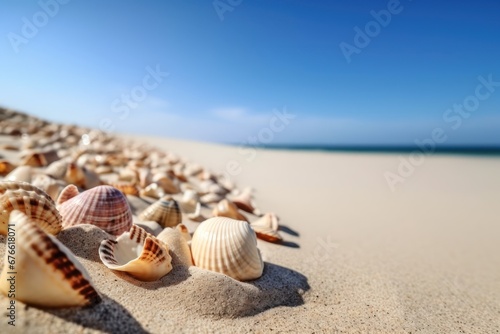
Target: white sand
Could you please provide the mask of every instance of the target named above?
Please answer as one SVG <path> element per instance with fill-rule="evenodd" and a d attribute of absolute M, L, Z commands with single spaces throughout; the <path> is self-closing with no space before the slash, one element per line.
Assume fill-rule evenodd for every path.
<path fill-rule="evenodd" d="M 196 268 L 176 269 L 158 282 L 141 283 L 123 274 L 111 272 L 99 262 L 96 246 L 105 235 L 94 227 L 78 227 L 62 232 L 59 239 L 68 244 L 88 270 L 103 298 L 103 303 L 87 309 L 43 310 L 18 304 L 16 330 L 8 327 L 5 315 L 0 321 L 0 333 L 72 333 L 96 330 L 112 333 L 137 333 L 143 331 L 158 333 L 194 332 L 261 333 L 273 332 L 342 333 L 495 333 L 500 330 L 500 158 L 480 157 L 430 156 L 395 192 L 391 192 L 383 176 L 385 171 L 395 171 L 399 162 L 397 155 L 274 151 L 259 151 L 251 162 L 234 147 L 152 138 L 140 138 L 218 171 L 224 170 L 228 161 L 240 161 L 242 172 L 234 178 L 240 186 L 253 186 L 256 190 L 256 199 L 262 211 L 278 212 L 283 226 L 284 246 L 258 241 L 266 263 L 264 276 L 255 282 L 243 283 Z M 5 311 L 8 299 L 0 295 L 0 308 Z"/>

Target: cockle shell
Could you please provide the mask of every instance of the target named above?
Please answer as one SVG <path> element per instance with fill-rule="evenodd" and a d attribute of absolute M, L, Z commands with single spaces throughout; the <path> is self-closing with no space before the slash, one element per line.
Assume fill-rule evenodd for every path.
<path fill-rule="evenodd" d="M 8 174 L 16 168 L 16 166 L 11 163 L 7 160 L 0 160 L 0 176 L 5 176 Z"/>
<path fill-rule="evenodd" d="M 103 240 L 99 248 L 99 255 L 103 263 L 110 269 L 127 272 L 132 276 L 140 280 L 147 281 L 154 281 L 159 279 L 170 272 L 172 268 L 171 262 L 172 258 L 169 254 L 168 247 L 159 240 L 138 226 L 133 225 L 130 230 L 118 237 L 116 241 L 112 240 Z"/>
<path fill-rule="evenodd" d="M 14 265 L 10 260 L 9 252 L 5 251 L 4 265 L 0 277 L 0 291 L 7 296 L 12 286 L 8 279 L 13 277 L 15 282 L 15 299 L 31 305 L 42 307 L 59 307 L 84 306 L 96 303 L 101 300 L 96 290 L 92 285 L 90 277 L 85 269 L 71 252 L 55 238 L 47 234 L 35 223 L 31 221 L 29 217 L 19 211 L 12 211 L 9 223 L 9 231 L 14 230 L 16 239 L 15 260 Z"/>
<path fill-rule="evenodd" d="M 6 176 L 4 180 L 7 181 L 17 181 L 30 183 L 32 179 L 32 173 L 33 175 L 32 168 L 29 166 L 19 166 L 13 170 Z"/>
<path fill-rule="evenodd" d="M 150 220 L 155 221 L 164 227 L 174 227 L 182 222 L 182 214 L 178 204 L 174 199 L 168 196 L 164 196 L 157 201 L 152 204 L 148 207 L 140 214 L 139 218 L 142 220 Z"/>
<path fill-rule="evenodd" d="M 235 204 L 234 204 L 230 201 L 226 199 L 223 199 L 225 200 L 220 201 L 213 210 L 212 214 L 216 217 L 226 217 L 238 220 L 241 220 L 248 221 L 246 217 L 241 214 Z"/>
<path fill-rule="evenodd" d="M 80 224 L 91 224 L 96 226 L 109 233 L 117 236 L 129 230 L 132 225 L 133 218 L 132 213 L 126 198 L 120 190 L 110 186 L 98 186 L 83 192 L 79 193 L 75 185 L 68 185 L 61 193 L 57 201 L 58 207 L 63 220 L 63 228 Z"/>
<path fill-rule="evenodd" d="M 264 265 L 259 251 L 257 247 L 256 235 L 248 223 L 223 217 L 215 217 L 202 222 L 195 232 L 192 239 L 191 248 L 194 264 L 201 268 L 221 273 L 241 281 L 250 280 L 258 278 L 262 275 Z"/>
<path fill-rule="evenodd" d="M 62 228 L 62 219 L 56 208 L 54 201 L 42 190 L 34 186 L 24 182 L 12 181 L 2 181 L 0 184 L 0 234 L 6 235 L 7 231 L 7 223 L 9 219 L 10 212 L 14 210 L 19 210 L 26 214 L 46 232 L 54 235 L 60 232 Z"/>
<path fill-rule="evenodd" d="M 284 240 L 278 232 L 279 224 L 277 215 L 273 213 L 266 213 L 265 215 L 250 224 L 254 230 L 258 238 L 271 242 L 278 243 Z"/>
<path fill-rule="evenodd" d="M 193 266 L 191 251 L 186 239 L 185 232 L 190 237 L 186 227 L 182 223 L 173 228 L 167 227 L 156 237 L 167 245 L 172 253 L 176 256 L 178 261 L 182 264 L 186 266 Z M 183 230 L 184 227 L 187 230 Z"/>

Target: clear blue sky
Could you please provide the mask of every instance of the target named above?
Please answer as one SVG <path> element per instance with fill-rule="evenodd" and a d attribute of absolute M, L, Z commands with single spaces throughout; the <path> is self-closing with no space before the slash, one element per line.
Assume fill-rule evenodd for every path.
<path fill-rule="evenodd" d="M 250 136 L 266 135 L 276 109 L 296 115 L 282 130 L 272 133 L 272 144 L 291 143 L 352 144 L 407 144 L 430 137 L 434 128 L 441 127 L 448 137 L 446 144 L 500 144 L 500 85 L 480 88 L 481 100 L 475 97 L 479 76 L 500 83 L 500 1 L 458 1 L 402 0 L 397 7 L 392 1 L 359 0 L 319 1 L 223 0 L 216 2 L 219 14 L 212 1 L 171 0 L 167 1 L 93 1 L 73 0 L 54 8 L 54 0 L 30 1 L 2 0 L 0 27 L 0 104 L 54 120 L 77 123 L 95 127 L 113 127 L 113 131 L 140 133 L 201 140 L 242 143 Z M 389 24 L 374 23 L 372 11 L 388 10 L 388 5 L 393 11 Z M 356 26 L 363 32 L 368 25 L 371 35 L 369 45 L 356 44 Z M 447 110 L 466 101 L 472 111 L 465 117 Z M 158 68 L 167 74 L 157 86 L 146 70 Z M 348 62 L 342 51 L 341 42 L 357 48 Z M 126 105 L 121 98 L 133 92 L 137 99 Z M 36 33 L 28 28 L 33 23 Z"/>

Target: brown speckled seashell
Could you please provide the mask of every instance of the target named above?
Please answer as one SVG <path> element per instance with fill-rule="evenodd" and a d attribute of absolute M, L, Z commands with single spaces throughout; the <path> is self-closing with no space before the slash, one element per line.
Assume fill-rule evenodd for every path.
<path fill-rule="evenodd" d="M 5 251 L 4 265 L 0 277 L 0 291 L 11 299 L 9 293 L 11 289 L 10 282 L 6 279 L 15 276 L 15 299 L 30 305 L 41 307 L 59 307 L 86 306 L 96 303 L 101 300 L 96 290 L 92 285 L 90 276 L 71 251 L 55 238 L 47 234 L 27 216 L 18 210 L 11 212 L 9 227 L 15 230 L 16 242 L 15 264 L 11 264 L 9 253 Z"/>
<path fill-rule="evenodd" d="M 164 196 L 157 201 L 152 204 L 148 207 L 140 214 L 139 218 L 146 221 L 150 220 L 155 221 L 164 227 L 174 227 L 182 222 L 182 213 L 176 201 L 172 198 L 168 196 Z"/>
<path fill-rule="evenodd" d="M 99 255 L 103 263 L 110 269 L 127 272 L 132 276 L 143 281 L 154 281 L 159 279 L 170 272 L 172 268 L 171 262 L 172 258 L 169 254 L 169 249 L 165 244 L 147 232 L 139 226 L 133 225 L 130 230 L 118 237 L 116 241 L 112 240 L 103 240 L 99 248 Z"/>
<path fill-rule="evenodd" d="M 61 193 L 57 201 L 58 206 L 63 222 L 63 228 L 80 224 L 92 224 L 113 235 L 120 235 L 130 229 L 133 220 L 132 213 L 126 198 L 120 190 L 110 186 L 98 186 L 78 194 L 78 189 L 73 185 L 68 185 Z"/>
<path fill-rule="evenodd" d="M 54 235 L 60 232 L 62 228 L 62 219 L 51 197 L 42 190 L 28 183 L 15 181 L 0 181 L 0 234 L 7 234 L 7 226 L 10 214 L 14 210 L 19 210 L 27 215 L 35 222 L 46 232 Z"/>

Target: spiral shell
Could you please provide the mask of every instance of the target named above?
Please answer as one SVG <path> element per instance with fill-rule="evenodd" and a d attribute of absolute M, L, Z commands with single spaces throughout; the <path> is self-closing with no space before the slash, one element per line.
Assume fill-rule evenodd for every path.
<path fill-rule="evenodd" d="M 63 221 L 63 228 L 80 224 L 91 224 L 96 226 L 109 233 L 117 236 L 129 230 L 132 225 L 133 218 L 132 213 L 126 198 L 120 190 L 110 186 L 98 186 L 78 194 L 78 189 L 73 185 L 68 185 L 61 193 L 57 201 Z"/>
<path fill-rule="evenodd" d="M 148 207 L 140 214 L 139 218 L 146 221 L 149 220 L 155 221 L 164 227 L 174 227 L 182 222 L 182 214 L 178 204 L 174 199 L 168 196 L 165 196 L 160 199 L 152 204 Z"/>
<path fill-rule="evenodd" d="M 103 263 L 109 268 L 113 270 L 123 271 L 140 280 L 147 281 L 154 281 L 159 279 L 170 272 L 172 268 L 168 247 L 159 240 L 138 226 L 133 225 L 130 230 L 118 237 L 116 241 L 112 240 L 103 240 L 99 248 L 99 255 Z"/>
<path fill-rule="evenodd" d="M 12 181 L 2 181 L 0 184 L 0 234 L 7 234 L 7 223 L 9 219 L 10 212 L 14 210 L 19 210 L 28 215 L 30 219 L 37 223 L 41 229 L 50 234 L 56 235 L 62 228 L 62 219 L 56 208 L 54 201 L 42 190 L 34 186 L 24 182 Z"/>
<path fill-rule="evenodd" d="M 9 261 L 9 252 L 5 252 L 4 265 L 0 277 L 0 291 L 7 296 L 11 287 L 11 283 L 8 279 L 14 277 L 15 285 L 15 298 L 27 304 L 43 307 L 59 307 L 84 306 L 99 302 L 100 298 L 96 290 L 92 285 L 90 277 L 84 268 L 72 253 L 61 243 L 55 238 L 47 234 L 24 214 L 19 211 L 13 211 L 10 216 L 9 229 L 15 229 L 16 243 L 15 265 Z"/>
<path fill-rule="evenodd" d="M 260 253 L 257 247 L 257 243 L 255 234 L 248 223 L 223 217 L 215 217 L 202 222 L 195 232 L 191 242 L 191 248 L 194 264 L 201 268 L 225 274 L 235 279 L 243 281 L 259 278 L 262 274 L 264 266 Z"/>

